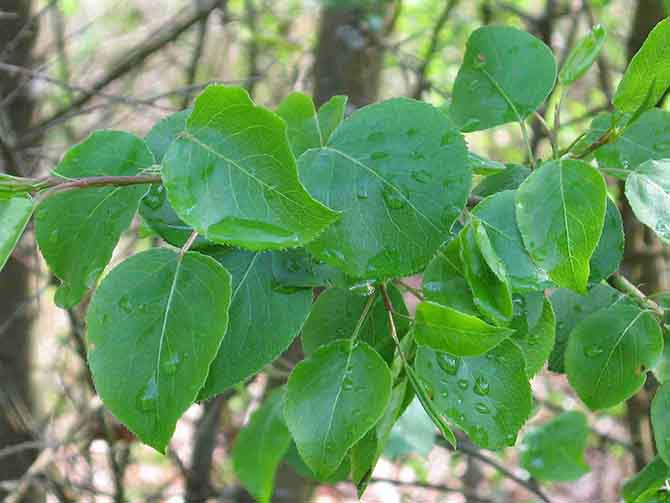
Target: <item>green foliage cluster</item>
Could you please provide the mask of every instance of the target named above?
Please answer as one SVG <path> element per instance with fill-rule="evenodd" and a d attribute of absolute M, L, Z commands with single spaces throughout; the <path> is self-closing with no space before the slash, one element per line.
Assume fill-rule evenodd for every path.
<path fill-rule="evenodd" d="M 555 144 L 552 158 L 510 167 L 468 151 L 463 134 L 517 122 L 526 136 L 525 120 L 549 97 L 552 104 L 589 68 L 603 45 L 605 33 L 599 26 L 575 47 L 559 74 L 553 53 L 539 39 L 511 27 L 489 26 L 472 32 L 454 87 L 453 102 L 446 112 L 426 103 L 400 97 L 365 107 L 345 118 L 346 98 L 337 96 L 317 110 L 309 97 L 295 92 L 274 112 L 256 104 L 242 88 L 212 85 L 188 109 L 159 122 L 145 139 L 118 131 L 100 131 L 69 150 L 48 179 L 0 178 L 0 264 L 4 264 L 33 213 L 38 246 L 50 268 L 61 280 L 55 303 L 71 308 L 95 288 L 87 314 L 88 360 L 97 391 L 109 410 L 144 442 L 164 453 L 179 418 L 193 402 L 211 397 L 250 378 L 270 364 L 300 335 L 306 358 L 294 367 L 286 385 L 270 394 L 238 437 L 232 457 L 237 475 L 255 498 L 269 502 L 276 468 L 286 457 L 317 480 L 330 481 L 349 476 L 363 492 L 397 422 L 411 403 L 420 404 L 447 441 L 457 446 L 452 427 L 463 431 L 476 445 L 493 450 L 513 446 L 533 407 L 529 381 L 548 361 L 550 370 L 564 372 L 581 400 L 594 411 L 614 406 L 636 393 L 663 357 L 663 311 L 620 281 L 607 284 L 621 262 L 624 240 L 620 211 L 608 196 L 604 173 L 625 180 L 625 196 L 639 220 L 670 242 L 670 112 L 653 107 L 669 86 L 670 20 L 660 22 L 631 63 L 614 97 L 615 112 L 598 117 L 582 139 L 563 149 Z M 569 411 L 531 432 L 522 440 L 522 465 L 539 480 L 574 480 L 589 471 L 583 457 L 589 429 L 584 414 Z M 626 502 L 653 501 L 670 471 L 670 384 L 664 382 L 655 397 L 651 414 L 659 457 L 624 488 Z M 105 272 L 118 241 L 138 210 L 144 220 L 168 245 L 143 251 Z M 403 301 L 401 277 L 424 274 L 416 315 L 411 319 Z"/>

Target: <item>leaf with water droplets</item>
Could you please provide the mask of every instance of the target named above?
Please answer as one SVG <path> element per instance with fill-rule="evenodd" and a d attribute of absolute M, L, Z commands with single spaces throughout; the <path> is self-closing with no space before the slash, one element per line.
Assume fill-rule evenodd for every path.
<path fill-rule="evenodd" d="M 642 164 L 626 179 L 625 192 L 626 196 L 634 213 L 638 220 L 652 229 L 664 243 L 670 243 L 670 160 L 663 160 L 655 161 L 651 160 Z"/>
<path fill-rule="evenodd" d="M 211 366 L 206 383 L 198 398 L 203 399 L 220 394 L 228 388 L 257 373 L 287 349 L 300 330 L 312 307 L 312 294 L 310 289 L 285 290 L 277 287 L 272 270 L 273 255 L 283 252 L 253 252 L 221 248 L 206 251 L 232 274 L 233 290 L 229 312 L 229 324 L 227 333 Z"/>
<path fill-rule="evenodd" d="M 415 363 L 416 372 L 420 379 L 428 383 L 433 391 L 433 402 L 437 411 L 466 432 L 473 442 L 484 448 L 495 449 L 513 445 L 519 430 L 526 420 L 531 410 L 531 393 L 525 369 L 525 360 L 519 349 L 509 341 L 505 341 L 484 355 L 468 357 L 457 357 L 447 353 L 434 351 L 426 347 L 419 347 Z"/>
<path fill-rule="evenodd" d="M 663 97 L 670 85 L 670 19 L 664 19 L 656 25 L 647 37 L 641 47 L 631 60 L 613 98 L 613 103 L 616 108 L 624 112 L 634 112 L 639 109 L 641 105 L 648 103 L 651 108 Z"/>
<path fill-rule="evenodd" d="M 87 290 L 94 287 L 107 264 L 122 234 L 130 224 L 137 210 L 140 199 L 149 189 L 145 184 L 121 187 L 108 186 L 56 192 L 40 203 L 35 212 L 35 226 L 38 245 L 51 270 L 62 282 L 55 296 L 56 303 L 64 309 L 78 304 Z M 70 179 L 100 176 L 133 176 L 154 164 L 154 157 L 143 140 L 128 133 L 116 131 L 100 131 L 94 133 L 81 143 L 71 148 L 65 155 L 52 175 Z"/>
<path fill-rule="evenodd" d="M 465 276 L 473 295 L 474 302 L 481 314 L 494 324 L 501 325 L 507 325 L 511 320 L 513 312 L 511 292 L 505 267 L 493 249 L 484 225 L 474 218 L 459 234 L 460 246 L 460 256 Z"/>
<path fill-rule="evenodd" d="M 337 214 L 310 197 L 298 178 L 295 161 L 286 136 L 286 123 L 275 114 L 254 104 L 244 89 L 215 85 L 207 88 L 196 100 L 194 108 L 187 122 L 186 128 L 171 145 L 163 160 L 162 171 L 170 202 L 181 219 L 210 241 L 256 250 L 298 247 L 312 240 L 337 218 Z"/>
<path fill-rule="evenodd" d="M 466 51 L 454 85 L 453 100 L 449 113 L 466 132 L 482 130 L 510 122 L 522 120 L 534 111 L 547 97 L 554 86 L 557 70 L 556 62 L 550 49 L 541 41 L 530 34 L 512 27 L 502 26 L 486 26 L 473 31 L 467 42 Z"/>
<path fill-rule="evenodd" d="M 307 357 L 320 347 L 338 339 L 346 339 L 351 338 L 369 300 L 369 296 L 363 296 L 349 289 L 333 288 L 322 293 L 314 304 L 302 330 L 301 338 L 303 351 Z M 359 339 L 366 342 L 376 350 L 388 364 L 392 364 L 395 351 L 395 344 L 389 332 L 388 315 L 384 305 L 382 297 L 375 292 L 376 298 L 360 328 Z M 396 288 L 389 286 L 388 291 L 393 304 L 394 310 L 402 315 L 409 316 L 401 294 Z M 403 337 L 409 327 L 408 320 L 398 317 L 396 323 L 399 338 Z"/>
<path fill-rule="evenodd" d="M 540 480 L 563 482 L 576 480 L 591 470 L 584 459 L 589 431 L 586 416 L 582 413 L 575 410 L 563 413 L 530 432 L 524 437 L 521 449 L 521 466 L 534 477 Z"/>
<path fill-rule="evenodd" d="M 516 191 L 506 190 L 486 198 L 477 205 L 473 212 L 485 229 L 494 252 L 499 259 L 504 265 L 511 287 L 515 291 L 525 291 L 541 289 L 549 285 L 547 273 L 534 264 L 524 246 L 517 224 L 515 201 Z"/>
<path fill-rule="evenodd" d="M 651 405 L 651 418 L 656 448 L 660 457 L 664 460 L 666 464 L 670 465 L 670 382 L 665 382 L 657 390 Z"/>
<path fill-rule="evenodd" d="M 632 301 L 628 300 L 626 296 L 606 284 L 597 284 L 590 288 L 587 293 L 582 295 L 567 289 L 559 289 L 552 293 L 550 299 L 556 318 L 556 335 L 554 347 L 549 358 L 549 369 L 555 372 L 564 373 L 564 355 L 571 332 L 578 323 L 595 312 L 608 307 L 616 303 L 622 302 L 632 306 Z"/>
<path fill-rule="evenodd" d="M 663 503 L 664 500 L 654 498 L 670 478 L 670 467 L 658 456 L 657 456 L 639 472 L 625 482 L 622 489 L 623 500 L 627 503 Z"/>
<path fill-rule="evenodd" d="M 192 252 L 181 255 L 171 250 L 158 248 L 139 253 L 124 261 L 107 275 L 94 295 L 87 315 L 88 337 L 88 360 L 97 392 L 109 410 L 145 443 L 164 453 L 179 417 L 195 400 L 206 379 L 210 365 L 216 355 L 227 328 L 231 289 L 230 274 L 212 258 Z"/>
<path fill-rule="evenodd" d="M 460 356 L 469 356 L 482 354 L 490 350 L 514 333 L 513 329 L 491 325 L 476 317 L 430 301 L 424 301 L 419 304 L 416 311 L 415 330 L 416 343 L 437 350 Z"/>
<path fill-rule="evenodd" d="M 516 197 L 516 213 L 518 226 L 525 246 L 534 263 L 547 272 L 550 279 L 560 286 L 580 292 L 586 291 L 590 270 L 589 262 L 597 246 L 604 224 L 607 196 L 604 178 L 597 170 L 585 162 L 576 160 L 549 161 L 533 172 L 519 188 Z"/>
<path fill-rule="evenodd" d="M 34 210 L 34 204 L 32 198 L 25 196 L 19 196 L 10 198 L 0 198 L 0 271 L 2 270 L 19 240 Z"/>
<path fill-rule="evenodd" d="M 657 160 L 670 158 L 670 111 L 654 108 L 645 112 L 634 123 L 625 126 L 622 133 L 612 142 L 604 145 L 595 151 L 595 156 L 603 173 L 623 180 L 641 164 L 649 160 Z M 612 126 L 613 115 L 608 113 L 599 116 L 592 122 L 591 129 L 595 134 L 591 140 L 594 141 Z"/>
<path fill-rule="evenodd" d="M 284 388 L 272 392 L 265 400 L 259 409 L 255 411 L 247 425 L 241 429 L 235 441 L 232 453 L 232 459 L 235 473 L 245 488 L 261 503 L 269 503 L 272 495 L 276 471 L 285 454 L 291 445 L 291 436 L 285 424 L 283 415 L 284 397 Z"/>
<path fill-rule="evenodd" d="M 183 246 L 193 232 L 193 228 L 181 220 L 177 215 L 167 198 L 165 187 L 161 185 L 153 185 L 140 202 L 139 213 L 150 228 L 168 243 L 178 247 Z M 192 109 L 187 109 L 175 113 L 157 122 L 145 137 L 145 141 L 152 152 L 157 163 L 161 163 L 166 152 L 171 144 L 186 128 L 186 123 Z M 190 249 L 197 249 L 211 245 L 202 236 L 198 236 Z"/>
<path fill-rule="evenodd" d="M 465 206 L 471 183 L 471 171 L 463 138 L 446 115 L 428 104 L 404 98 L 397 98 L 359 109 L 339 126 L 324 147 L 307 151 L 299 159 L 300 176 L 311 193 L 326 205 L 342 212 L 342 217 L 307 247 L 315 256 L 357 278 L 378 279 L 408 275 L 423 269 L 438 248 L 445 240 L 456 218 Z"/>
<path fill-rule="evenodd" d="M 640 310 L 637 306 L 621 302 L 593 313 L 576 325 L 570 335 L 565 355 L 565 367 L 570 383 L 584 403 L 592 409 L 596 410 L 614 406 L 636 393 L 645 382 L 647 371 L 654 367 L 661 354 L 663 346 L 662 334 L 658 324 L 650 312 Z"/>
<path fill-rule="evenodd" d="M 382 416 L 389 402 L 391 391 L 392 379 L 390 371 L 383 359 L 367 343 L 348 340 L 339 340 L 321 348 L 296 366 L 288 379 L 285 410 L 286 422 L 302 458 L 319 478 L 332 474 L 342 462 L 348 450 L 368 432 Z"/>

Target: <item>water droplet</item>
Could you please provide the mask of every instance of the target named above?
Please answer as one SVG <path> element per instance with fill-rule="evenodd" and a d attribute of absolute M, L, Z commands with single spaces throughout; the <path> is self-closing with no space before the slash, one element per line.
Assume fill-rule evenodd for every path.
<path fill-rule="evenodd" d="M 441 398 L 447 399 L 449 395 L 448 390 L 443 388 L 440 393 L 440 395 L 443 397 Z"/>
<path fill-rule="evenodd" d="M 539 343 L 539 339 L 538 335 L 534 334 L 529 334 L 527 341 L 528 345 L 533 346 L 538 344 Z"/>
<path fill-rule="evenodd" d="M 490 414 L 490 412 L 491 412 L 489 408 L 486 404 L 482 402 L 478 402 L 475 406 L 475 410 L 481 414 Z"/>
<path fill-rule="evenodd" d="M 346 329 L 342 327 L 340 327 L 336 329 L 336 332 L 337 336 L 342 338 L 346 337 Z"/>
<path fill-rule="evenodd" d="M 373 142 L 378 143 L 376 142 L 381 142 L 384 140 L 385 136 L 383 132 L 374 132 L 370 134 L 369 133 L 368 138 L 367 138 L 369 142 Z"/>
<path fill-rule="evenodd" d="M 136 398 L 136 404 L 139 409 L 144 412 L 148 412 L 157 409 L 158 392 L 158 388 L 155 376 L 152 376 L 149 380 L 140 390 Z"/>
<path fill-rule="evenodd" d="M 165 200 L 166 195 L 164 187 L 161 185 L 152 185 L 148 192 L 144 197 L 143 202 L 150 208 L 155 210 L 161 207 Z"/>
<path fill-rule="evenodd" d="M 132 307 L 129 296 L 127 295 L 123 295 L 120 299 L 118 305 L 125 313 L 130 314 L 132 311 Z"/>
<path fill-rule="evenodd" d="M 489 384 L 485 377 L 476 377 L 474 389 L 475 393 L 481 396 L 485 396 L 489 394 L 490 388 Z"/>
<path fill-rule="evenodd" d="M 533 467 L 537 469 L 541 469 L 544 467 L 544 463 L 542 459 L 539 457 L 535 457 L 531 460 L 530 465 Z"/>
<path fill-rule="evenodd" d="M 343 388 L 345 391 L 349 391 L 353 390 L 353 381 L 349 373 L 345 374 L 345 376 L 343 382 Z"/>
<path fill-rule="evenodd" d="M 425 159 L 425 155 L 421 152 L 417 150 L 415 150 L 410 153 L 410 158 L 413 160 L 423 160 Z"/>
<path fill-rule="evenodd" d="M 362 187 L 364 188 L 359 188 L 357 192 L 357 198 L 362 200 L 367 199 L 368 199 L 369 196 L 368 191 L 366 187 Z"/>
<path fill-rule="evenodd" d="M 511 433 L 505 436 L 505 443 L 510 446 L 512 446 L 514 445 L 516 441 L 516 437 L 515 434 Z"/>
<path fill-rule="evenodd" d="M 394 210 L 402 209 L 405 205 L 405 201 L 406 199 L 403 194 L 399 192 L 399 190 L 393 187 L 386 185 L 383 191 L 383 196 L 387 206 L 391 209 L 396 209 Z"/>
<path fill-rule="evenodd" d="M 442 353 L 437 356 L 438 364 L 442 369 L 445 372 L 450 375 L 456 375 L 461 361 L 457 358 L 445 353 Z"/>
<path fill-rule="evenodd" d="M 180 355 L 177 353 L 173 353 L 170 358 L 162 363 L 162 369 L 165 374 L 170 376 L 175 374 L 181 361 Z"/>
<path fill-rule="evenodd" d="M 49 240 L 52 242 L 57 243 L 59 239 L 59 229 L 54 229 L 49 235 Z"/>
<path fill-rule="evenodd" d="M 385 159 L 389 157 L 389 153 L 381 151 L 376 151 L 378 152 L 373 152 L 370 157 L 373 160 L 381 160 Z"/>
<path fill-rule="evenodd" d="M 406 132 L 407 136 L 410 137 L 414 136 L 418 133 L 418 129 L 416 128 L 409 128 Z"/>
<path fill-rule="evenodd" d="M 593 358 L 598 356 L 604 352 L 604 350 L 602 346 L 595 344 L 585 348 L 584 352 L 585 356 L 590 357 L 588 358 Z"/>
<path fill-rule="evenodd" d="M 475 92 L 477 91 L 480 86 L 480 84 L 479 80 L 475 79 L 470 82 L 469 86 L 468 86 L 470 91 Z M 482 66 L 484 65 L 480 63 L 478 66 Z"/>
<path fill-rule="evenodd" d="M 654 144 L 653 148 L 658 151 L 666 151 L 670 150 L 670 142 L 659 142 L 655 144 Z"/>
<path fill-rule="evenodd" d="M 416 170 L 418 171 L 413 171 L 411 174 L 411 178 L 416 181 L 420 183 L 428 183 L 431 179 L 432 178 L 429 172 L 425 170 Z"/>
<path fill-rule="evenodd" d="M 469 386 L 469 384 L 468 380 L 464 379 L 459 379 L 457 382 L 458 386 L 463 390 L 467 390 Z"/>

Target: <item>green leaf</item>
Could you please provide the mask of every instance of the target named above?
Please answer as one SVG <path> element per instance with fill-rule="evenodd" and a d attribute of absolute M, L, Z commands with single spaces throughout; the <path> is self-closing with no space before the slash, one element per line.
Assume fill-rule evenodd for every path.
<path fill-rule="evenodd" d="M 556 320 L 551 304 L 542 292 L 531 292 L 521 295 L 515 295 L 514 302 L 514 316 L 510 328 L 515 330 L 510 339 L 523 353 L 526 363 L 526 370 L 528 378 L 532 378 L 541 370 L 551 353 L 554 346 L 556 329 Z"/>
<path fill-rule="evenodd" d="M 670 20 L 664 19 L 651 31 L 640 49 L 631 60 L 622 79 L 619 84 L 613 99 L 613 103 L 616 108 L 624 112 L 635 112 L 644 102 L 649 102 L 651 108 L 659 101 L 670 86 Z"/>
<path fill-rule="evenodd" d="M 348 100 L 347 96 L 337 95 L 339 96 L 334 96 L 320 107 L 317 114 L 318 121 L 321 131 L 321 135 L 324 143 L 327 142 L 332 134 L 344 119 Z"/>
<path fill-rule="evenodd" d="M 60 307 L 69 308 L 79 303 L 87 289 L 94 287 L 109 261 L 122 233 L 130 224 L 137 210 L 140 199 L 148 189 L 145 184 L 121 187 L 108 186 L 56 192 L 38 206 L 35 213 L 35 226 L 38 245 L 51 270 L 63 282 L 56 293 L 55 301 Z M 128 133 L 116 131 L 98 131 L 68 151 L 58 165 L 53 175 L 67 179 L 100 176 L 133 176 L 154 164 L 154 158 L 144 141 Z"/>
<path fill-rule="evenodd" d="M 342 287 L 354 286 L 355 281 L 347 277 L 343 272 L 316 259 L 303 248 L 285 250 L 283 253 L 273 253 L 273 274 L 278 284 L 286 288 L 300 288 L 329 287 L 333 286 Z"/>
<path fill-rule="evenodd" d="M 526 178 L 531 174 L 531 170 L 526 166 L 511 164 L 503 172 L 485 177 L 473 190 L 474 195 L 482 197 L 487 197 L 503 191 L 513 190 L 517 189 Z"/>
<path fill-rule="evenodd" d="M 281 252 L 263 253 L 229 249 L 220 249 L 209 253 L 231 273 L 233 290 L 229 312 L 230 319 L 227 333 L 211 366 L 206 383 L 200 394 L 200 400 L 211 397 L 257 373 L 287 349 L 299 332 L 309 313 L 312 303 L 312 292 L 306 289 L 288 292 L 277 289 L 272 272 L 272 254 Z"/>
<path fill-rule="evenodd" d="M 584 458 L 589 430 L 586 417 L 583 413 L 576 411 L 565 412 L 525 435 L 521 449 L 521 466 L 537 479 L 547 481 L 566 482 L 576 480 L 591 470 Z"/>
<path fill-rule="evenodd" d="M 287 123 L 287 134 L 293 155 L 297 158 L 309 149 L 321 147 L 325 142 L 322 137 L 316 110 L 312 99 L 308 96 L 299 92 L 294 92 L 284 98 L 277 109 L 277 114 Z"/>
<path fill-rule="evenodd" d="M 476 317 L 430 301 L 424 301 L 419 304 L 416 311 L 415 334 L 417 344 L 430 347 L 435 350 L 445 352 L 459 356 L 470 356 L 482 354 L 490 350 L 512 334 L 515 330 L 491 325 Z"/>
<path fill-rule="evenodd" d="M 349 449 L 365 435 L 380 419 L 389 402 L 392 382 L 390 371 L 381 357 L 366 343 L 349 340 L 338 340 L 320 349 L 297 365 L 289 377 L 286 397 L 285 418 L 302 458 L 318 478 L 326 477 L 334 472 L 341 463 Z"/>
<path fill-rule="evenodd" d="M 593 27 L 589 33 L 579 40 L 571 50 L 562 67 L 558 79 L 560 84 L 567 86 L 571 84 L 583 76 L 593 63 L 598 56 L 603 46 L 606 36 L 606 31 L 603 25 L 598 24 Z"/>
<path fill-rule="evenodd" d="M 193 109 L 188 108 L 170 115 L 157 122 L 147 134 L 145 137 L 145 141 L 155 158 L 156 162 L 161 163 L 170 146 L 175 139 L 186 129 L 187 121 Z"/>
<path fill-rule="evenodd" d="M 506 166 L 503 163 L 489 159 L 487 159 L 472 152 L 468 152 L 468 156 L 471 167 L 474 173 L 478 175 L 485 175 L 483 176 L 501 174 L 507 170 Z"/>
<path fill-rule="evenodd" d="M 495 324 L 502 325 L 508 324 L 512 317 L 513 312 L 511 292 L 507 280 L 506 270 L 493 250 L 484 226 L 474 219 L 471 223 L 462 230 L 459 237 L 461 246 L 461 258 L 466 279 L 473 294 L 475 305 L 484 316 Z"/>
<path fill-rule="evenodd" d="M 479 203 L 472 212 L 482 223 L 488 235 L 493 250 L 503 263 L 512 288 L 516 291 L 538 290 L 549 285 L 547 274 L 534 264 L 524 246 L 522 238 L 517 226 L 517 217 L 515 209 L 515 191 L 508 190 L 496 194 L 487 198 Z"/>
<path fill-rule="evenodd" d="M 670 160 L 661 160 L 659 161 L 648 161 L 639 166 L 635 172 L 630 174 L 626 181 L 625 188 L 625 194 L 636 217 L 641 222 L 653 230 L 663 242 L 670 243 L 670 172 Z"/>
<path fill-rule="evenodd" d="M 5 199 L 0 197 L 0 271 L 3 269 L 10 256 L 18 242 L 34 210 L 34 203 L 30 197 L 19 196 Z"/>
<path fill-rule="evenodd" d="M 577 324 L 570 335 L 565 355 L 565 367 L 570 383 L 584 403 L 594 410 L 610 407 L 619 403 L 636 393 L 644 383 L 647 371 L 653 367 L 662 353 L 663 341 L 661 331 L 652 314 L 627 303 L 618 303 L 606 309 L 599 310 Z"/>
<path fill-rule="evenodd" d="M 424 268 L 437 249 L 445 240 L 456 218 L 465 206 L 470 187 L 471 172 L 463 139 L 446 115 L 428 104 L 404 98 L 399 98 L 361 108 L 338 127 L 325 147 L 308 151 L 299 160 L 301 178 L 314 196 L 329 206 L 342 212 L 342 218 L 307 247 L 317 257 L 357 278 L 378 279 L 408 275 Z"/>
<path fill-rule="evenodd" d="M 153 185 L 142 199 L 139 208 L 139 213 L 150 228 L 169 244 L 180 247 L 184 245 L 193 232 L 193 228 L 188 225 L 179 218 L 167 199 L 165 188 L 161 185 Z M 186 128 L 186 122 L 191 112 L 191 108 L 175 113 L 157 122 L 145 137 L 145 141 L 153 154 L 156 162 L 161 163 L 170 145 Z M 212 244 L 199 235 L 190 249 L 198 249 Z"/>
<path fill-rule="evenodd" d="M 284 119 L 287 125 L 287 135 L 295 158 L 299 157 L 307 150 L 324 146 L 332 133 L 343 120 L 347 98 L 343 96 L 335 96 L 321 107 L 317 113 L 312 99 L 301 92 L 294 92 L 286 97 L 280 104 L 277 110 L 277 114 Z"/>
<path fill-rule="evenodd" d="M 670 464 L 670 382 L 666 382 L 658 388 L 651 405 L 651 419 L 653 428 L 655 443 L 659 455 L 666 464 Z"/>
<path fill-rule="evenodd" d="M 647 110 L 635 123 L 626 126 L 621 135 L 613 142 L 605 145 L 596 150 L 595 155 L 601 170 L 606 174 L 620 179 L 624 179 L 641 164 L 649 160 L 657 160 L 670 158 L 670 111 L 658 109 Z M 606 114 L 595 119 L 591 127 L 594 131 L 605 132 L 611 125 L 612 118 L 611 114 Z"/>
<path fill-rule="evenodd" d="M 325 477 L 317 477 L 313 471 L 307 466 L 301 457 L 294 442 L 292 442 L 284 459 L 289 466 L 301 477 L 332 485 L 344 481 L 348 479 L 351 468 L 351 463 L 349 457 L 346 457 L 335 472 Z"/>
<path fill-rule="evenodd" d="M 622 492 L 625 503 L 643 503 L 650 502 L 650 496 L 654 495 L 666 482 L 670 477 L 670 467 L 657 455 L 653 460 L 638 473 L 624 483 Z"/>
<path fill-rule="evenodd" d="M 347 339 L 352 337 L 369 298 L 347 289 L 334 288 L 323 292 L 316 301 L 302 330 L 302 347 L 306 356 L 310 355 L 322 346 L 326 345 L 338 339 Z M 392 364 L 395 350 L 395 345 L 388 328 L 388 315 L 381 296 L 377 295 L 373 305 L 363 323 L 358 334 L 359 339 L 373 347 L 387 363 Z M 389 287 L 388 290 L 395 310 L 401 314 L 408 315 L 402 296 L 396 288 Z M 407 320 L 399 319 L 396 324 L 399 338 L 403 336 L 410 326 Z"/>
<path fill-rule="evenodd" d="M 244 487 L 261 503 L 269 503 L 273 492 L 276 471 L 285 454 L 291 445 L 291 437 L 283 419 L 284 388 L 273 391 L 262 405 L 252 416 L 249 422 L 240 432 L 235 441 L 232 453 L 232 459 L 235 472 Z"/>
<path fill-rule="evenodd" d="M 389 404 L 384 414 L 377 424 L 357 443 L 350 449 L 351 467 L 351 480 L 356 484 L 359 497 L 363 494 L 371 478 L 375 467 L 383 452 L 395 423 L 405 408 L 405 402 L 408 388 L 406 379 L 403 379 L 393 387 Z M 434 429 L 431 421 L 431 437 L 434 437 Z"/>
<path fill-rule="evenodd" d="M 597 246 L 590 260 L 590 273 L 589 282 L 594 283 L 602 281 L 618 270 L 623 257 L 625 240 L 622 217 L 616 205 L 612 200 L 608 198 L 603 230 Z"/>
<path fill-rule="evenodd" d="M 501 26 L 486 26 L 473 31 L 468 40 L 463 63 L 459 70 L 454 86 L 453 99 L 449 112 L 456 122 L 462 126 L 462 130 L 468 132 L 487 129 L 502 124 L 522 120 L 538 108 L 554 87 L 557 71 L 556 62 L 550 49 L 538 39 L 527 33 L 511 27 Z"/>
<path fill-rule="evenodd" d="M 434 351 L 422 346 L 417 351 L 415 366 L 417 374 L 427 390 L 440 414 L 445 416 L 452 422 L 465 431 L 476 444 L 486 449 L 496 449 L 514 445 L 517 433 L 526 420 L 531 411 L 531 392 L 526 374 L 524 358 L 519 349 L 506 340 L 488 353 L 479 356 L 459 358 L 447 353 Z"/>
<path fill-rule="evenodd" d="M 587 163 L 576 160 L 564 160 L 545 163 L 530 176 L 518 189 L 516 197 L 516 209 L 517 221 L 525 246 L 534 262 L 548 273 L 550 279 L 560 286 L 581 292 L 585 292 L 590 271 L 589 261 L 597 246 L 603 227 L 606 208 L 606 186 L 602 175 Z"/>
<path fill-rule="evenodd" d="M 630 303 L 624 295 L 606 284 L 594 285 L 586 294 L 581 295 L 567 289 L 559 289 L 552 294 L 550 299 L 556 318 L 556 338 L 554 348 L 549 359 L 549 369 L 555 372 L 561 373 L 565 372 L 564 361 L 564 356 L 570 335 L 576 325 L 590 315 L 600 310 L 611 306 L 619 302 Z"/>
<path fill-rule="evenodd" d="M 419 400 L 415 399 L 404 412 L 393 427 L 390 433 L 384 452 L 385 457 L 396 459 L 405 455 L 414 454 L 425 457 L 429 454 L 435 444 L 435 427 L 432 421 L 423 408 Z"/>
<path fill-rule="evenodd" d="M 436 255 L 427 267 L 423 275 L 422 288 L 425 299 L 454 309 L 467 314 L 478 316 L 479 312 L 475 305 L 472 293 L 464 275 L 463 266 L 460 255 L 460 239 L 453 239 L 445 246 L 439 249 Z"/>
<path fill-rule="evenodd" d="M 179 417 L 193 403 L 204 383 L 211 363 L 226 332 L 231 291 L 230 274 L 212 258 L 192 252 L 181 255 L 171 250 L 158 248 L 146 251 L 131 257 L 111 271 L 94 294 L 87 316 L 88 336 L 88 360 L 97 392 L 109 410 L 145 443 L 164 453 Z"/>
<path fill-rule="evenodd" d="M 246 92 L 239 87 L 210 86 L 197 98 L 186 128 L 172 144 L 163 160 L 162 171 L 170 202 L 181 219 L 210 241 L 256 250 L 296 247 L 312 240 L 337 218 L 336 214 L 310 197 L 298 178 L 294 159 L 288 143 L 285 122 L 275 114 L 254 104 Z"/>

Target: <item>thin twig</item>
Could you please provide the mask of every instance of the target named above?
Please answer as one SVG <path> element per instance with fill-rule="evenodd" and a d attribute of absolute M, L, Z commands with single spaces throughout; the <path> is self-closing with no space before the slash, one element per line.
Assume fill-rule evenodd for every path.
<path fill-rule="evenodd" d="M 661 317 L 664 315 L 664 310 L 655 302 L 638 289 L 636 286 L 623 276 L 617 272 L 610 277 L 609 282 L 612 286 L 620 291 L 629 295 L 637 303 L 642 307 L 651 311 Z"/>

